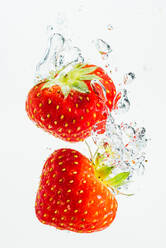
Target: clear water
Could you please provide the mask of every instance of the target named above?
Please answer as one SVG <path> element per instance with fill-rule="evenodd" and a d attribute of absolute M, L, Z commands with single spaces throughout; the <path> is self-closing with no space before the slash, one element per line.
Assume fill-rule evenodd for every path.
<path fill-rule="evenodd" d="M 127 88 L 135 79 L 135 74 L 132 72 L 126 72 L 121 81 L 116 86 L 117 90 L 117 94 L 114 100 L 114 108 L 107 120 L 105 133 L 99 135 L 95 126 L 92 132 L 92 139 L 98 148 L 98 152 L 104 156 L 104 164 L 110 166 L 114 167 L 111 177 L 116 175 L 121 172 L 129 171 L 130 175 L 127 179 L 127 184 L 120 187 L 119 191 L 126 192 L 130 191 L 130 183 L 134 181 L 141 175 L 144 173 L 147 163 L 145 149 L 147 145 L 148 141 L 145 128 L 137 126 L 136 122 L 124 123 L 125 122 L 117 123 L 117 116 L 120 116 L 130 110 L 130 103 L 128 96 Z M 58 70 L 64 67 L 66 72 L 70 70 L 74 64 L 87 62 L 83 56 L 81 50 L 73 45 L 71 40 L 66 40 L 60 33 L 56 33 L 53 27 L 49 26 L 47 29 L 48 37 L 48 46 L 44 55 L 37 65 L 36 70 L 35 79 L 36 83 L 48 76 L 51 70 Z M 111 46 L 101 39 L 97 39 L 94 43 L 97 51 L 101 56 L 101 60 L 106 61 L 106 71 L 111 73 L 112 67 L 109 62 L 112 52 Z M 104 87 L 101 82 L 95 80 L 102 88 L 106 98 L 106 92 Z M 106 148 L 108 145 L 111 149 L 111 153 L 106 153 Z M 109 24 L 107 27 L 108 31 L 114 28 Z M 90 83 L 94 88 L 94 80 Z M 119 95 L 120 99 L 117 102 L 116 100 Z"/>
<path fill-rule="evenodd" d="M 51 70 L 58 70 L 65 66 L 66 67 L 70 67 L 75 64 L 84 62 L 84 59 L 82 55 L 81 50 L 77 47 L 73 46 L 71 40 L 67 40 L 60 34 L 55 32 L 53 27 L 52 26 L 48 26 L 47 30 L 48 36 L 48 46 L 43 57 L 42 58 L 39 62 L 36 67 L 35 79 L 36 83 L 42 79 L 46 78 Z"/>
<path fill-rule="evenodd" d="M 104 41 L 101 39 L 97 39 L 95 43 L 96 48 L 98 52 L 102 55 L 102 59 L 105 59 L 103 60 L 107 59 L 112 51 L 112 50 L 109 44 L 108 44 Z"/>

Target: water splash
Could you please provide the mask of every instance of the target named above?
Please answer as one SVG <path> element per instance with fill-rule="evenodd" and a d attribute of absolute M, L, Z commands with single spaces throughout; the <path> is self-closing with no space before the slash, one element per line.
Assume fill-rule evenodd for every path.
<path fill-rule="evenodd" d="M 130 107 L 130 100 L 129 102 L 126 86 L 130 84 L 135 79 L 135 75 L 133 72 L 125 73 L 124 79 L 119 85 L 119 90 L 117 84 L 117 93 L 114 100 L 114 106 L 113 110 L 109 115 L 107 119 L 106 126 L 105 130 L 98 130 L 98 124 L 95 126 L 92 132 L 92 137 L 94 141 L 98 148 L 97 154 L 100 154 L 103 159 L 104 166 L 109 166 L 113 168 L 112 173 L 109 177 L 113 177 L 120 173 L 125 172 L 130 172 L 130 173 L 127 179 L 127 183 L 119 187 L 118 186 L 118 190 L 124 192 L 129 193 L 137 191 L 137 181 L 139 177 L 143 175 L 147 164 L 145 149 L 149 140 L 147 137 L 146 130 L 144 127 L 139 127 L 135 122 L 127 123 L 121 122 L 120 124 L 116 123 L 117 115 L 122 116 L 121 114 L 129 111 Z M 97 83 L 102 87 L 104 95 L 106 99 L 106 90 L 103 85 L 101 85 L 101 82 L 94 82 Z M 131 186 L 131 182 L 135 182 L 136 188 L 133 189 Z M 102 132 L 103 134 L 98 135 Z"/>
<path fill-rule="evenodd" d="M 43 79 L 48 76 L 49 72 L 49 71 L 54 70 L 57 63 L 57 61 L 60 55 L 60 52 L 64 50 L 63 49 L 65 41 L 64 37 L 60 34 L 59 33 L 55 33 L 54 29 L 52 26 L 48 26 L 47 30 L 48 36 L 48 46 L 46 50 L 44 55 L 37 65 L 36 68 L 35 78 L 35 82 L 40 80 Z"/>
<path fill-rule="evenodd" d="M 97 126 L 93 131 L 92 136 L 94 141 L 98 148 L 98 153 L 103 156 L 104 164 L 108 166 L 113 167 L 112 173 L 110 177 L 112 177 L 122 172 L 131 172 L 127 180 L 127 184 L 120 187 L 117 189 L 124 192 L 129 191 L 130 193 L 130 182 L 136 181 L 139 176 L 143 175 L 146 167 L 147 162 L 146 155 L 144 151 L 147 145 L 148 141 L 146 135 L 146 131 L 144 127 L 137 127 L 137 124 L 134 122 L 129 124 L 127 123 L 123 123 L 117 124 L 111 113 L 110 114 L 107 120 L 105 133 L 98 135 L 99 129 L 98 131 Z M 109 150 L 109 152 L 106 151 Z"/>
<path fill-rule="evenodd" d="M 109 115 L 106 124 L 106 130 L 99 130 L 96 125 L 92 131 L 92 138 L 99 149 L 98 153 L 103 154 L 104 164 L 113 167 L 112 176 L 116 175 L 121 172 L 129 171 L 130 175 L 127 179 L 128 183 L 134 181 L 138 176 L 143 174 L 146 167 L 146 155 L 144 151 L 148 142 L 146 135 L 146 131 L 144 127 L 138 127 L 136 123 L 125 123 L 121 122 L 120 124 L 116 123 L 116 117 L 118 113 L 121 117 L 121 113 L 126 113 L 130 108 L 130 102 L 128 98 L 126 86 L 128 86 L 135 79 L 135 75 L 132 71 L 124 75 L 122 82 L 116 85 L 117 91 L 114 101 L 113 111 Z M 57 70 L 64 68 L 63 72 L 67 73 L 71 69 L 74 64 L 81 63 L 85 60 L 80 49 L 77 47 L 73 46 L 71 40 L 66 40 L 60 33 L 56 33 L 52 26 L 48 26 L 47 30 L 48 36 L 48 46 L 43 57 L 37 65 L 36 68 L 35 81 L 37 82 L 48 76 L 51 70 Z M 107 71 L 112 71 L 112 67 L 109 62 L 112 51 L 111 46 L 101 39 L 97 39 L 95 43 L 97 50 L 101 55 L 102 60 L 107 61 Z M 106 90 L 100 81 L 96 80 L 92 80 L 91 85 L 94 89 L 97 82 L 102 87 L 105 98 L 106 98 Z M 128 186 L 124 185 L 119 188 L 119 189 L 124 191 L 128 189 Z M 102 134 L 99 135 L 99 131 L 103 131 Z M 106 152 L 108 147 L 109 152 Z"/>
<path fill-rule="evenodd" d="M 115 96 L 114 103 L 114 108 L 116 111 L 116 113 L 121 114 L 129 111 L 130 107 L 130 102 L 128 98 L 127 91 L 126 89 L 122 89 L 122 90 L 117 91 L 116 98 Z"/>
<path fill-rule="evenodd" d="M 65 67 L 70 64 L 74 65 L 75 64 L 84 62 L 84 59 L 82 55 L 81 51 L 78 47 L 72 46 L 72 44 L 71 40 L 66 40 L 60 33 L 56 33 L 53 27 L 48 25 L 47 29 L 48 37 L 48 45 L 44 55 L 37 65 L 36 67 L 35 80 L 36 83 L 41 80 L 47 77 L 48 76 L 50 71 L 54 70 L 59 70 L 63 67 Z"/>

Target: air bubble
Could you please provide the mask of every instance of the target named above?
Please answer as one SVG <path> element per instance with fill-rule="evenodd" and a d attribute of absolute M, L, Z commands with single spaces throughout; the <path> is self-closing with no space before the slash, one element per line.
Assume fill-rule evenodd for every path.
<path fill-rule="evenodd" d="M 112 51 L 112 50 L 109 44 L 108 44 L 104 41 L 101 39 L 97 39 L 95 44 L 98 51 L 102 56 L 103 59 L 107 59 L 109 55 Z"/>
<path fill-rule="evenodd" d="M 54 27 L 50 25 L 48 25 L 47 28 L 47 34 L 50 36 L 54 34 L 55 32 L 54 31 Z"/>
<path fill-rule="evenodd" d="M 109 31 L 113 30 L 113 26 L 110 24 L 107 25 L 107 30 L 109 30 Z"/>
<path fill-rule="evenodd" d="M 124 76 L 124 84 L 127 85 L 132 83 L 135 78 L 135 74 L 132 72 L 128 72 L 130 73 L 126 73 Z"/>
<path fill-rule="evenodd" d="M 115 107 L 117 111 L 116 111 L 118 114 L 128 112 L 130 108 L 130 102 L 127 95 L 127 91 L 128 90 L 124 89 L 119 92 L 117 92 L 118 99 L 117 100 L 116 105 Z M 115 100 L 116 102 L 116 97 Z"/>

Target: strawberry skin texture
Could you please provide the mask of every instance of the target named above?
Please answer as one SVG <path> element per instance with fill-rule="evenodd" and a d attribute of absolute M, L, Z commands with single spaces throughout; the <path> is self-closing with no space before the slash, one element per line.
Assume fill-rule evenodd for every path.
<path fill-rule="evenodd" d="M 49 88 L 42 89 L 46 81 L 41 82 L 37 85 L 32 88 L 29 93 L 27 98 L 26 105 L 26 110 L 30 119 L 35 122 L 38 127 L 42 128 L 46 131 L 57 137 L 66 141 L 73 142 L 83 141 L 86 137 L 90 136 L 92 128 L 96 123 L 101 122 L 100 129 L 104 129 L 106 120 L 108 115 L 108 110 L 107 105 L 111 111 L 113 104 L 113 100 L 116 94 L 116 90 L 114 85 L 111 79 L 104 73 L 103 69 L 98 67 L 93 74 L 95 74 L 103 79 L 101 83 L 105 86 L 107 93 L 107 97 L 108 101 L 105 100 L 101 86 L 96 84 L 96 91 L 93 90 L 90 84 L 92 82 L 89 80 L 85 81 L 89 89 L 90 93 L 81 93 L 72 89 L 69 94 L 65 99 L 59 86 L 55 85 Z"/>
<path fill-rule="evenodd" d="M 117 202 L 114 196 L 104 184 L 95 177 L 93 165 L 87 158 L 77 151 L 70 149 L 58 149 L 47 160 L 43 168 L 39 187 L 36 198 L 35 208 L 37 217 L 41 223 L 56 227 L 57 229 L 68 230 L 75 232 L 89 233 L 102 230 L 109 226 L 113 221 L 115 217 L 117 208 Z"/>

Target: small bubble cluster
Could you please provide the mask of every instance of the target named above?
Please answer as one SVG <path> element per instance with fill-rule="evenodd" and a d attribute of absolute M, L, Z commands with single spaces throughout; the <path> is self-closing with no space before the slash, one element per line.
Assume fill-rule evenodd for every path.
<path fill-rule="evenodd" d="M 105 133 L 101 135 L 98 135 L 98 131 L 97 129 L 93 131 L 93 138 L 96 144 L 99 148 L 98 153 L 102 154 L 103 158 L 104 165 L 113 167 L 112 176 L 114 176 L 119 173 L 128 171 L 130 174 L 127 180 L 130 182 L 134 181 L 139 176 L 143 175 L 146 167 L 146 161 L 147 163 L 146 155 L 144 151 L 147 145 L 148 141 L 145 128 L 143 127 L 137 127 L 137 124 L 134 122 L 129 124 L 127 123 L 123 123 L 117 124 L 111 114 L 110 114 L 107 120 L 106 129 Z M 122 190 L 126 190 L 127 186 L 125 185 L 118 188 Z"/>

